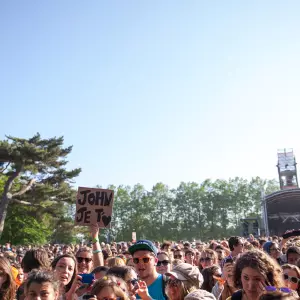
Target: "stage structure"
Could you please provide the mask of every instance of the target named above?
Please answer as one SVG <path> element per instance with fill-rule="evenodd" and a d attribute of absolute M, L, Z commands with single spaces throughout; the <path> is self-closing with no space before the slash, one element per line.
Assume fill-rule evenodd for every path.
<path fill-rule="evenodd" d="M 292 149 L 286 149 L 278 151 L 278 164 L 277 164 L 280 186 L 280 190 L 269 195 L 262 195 L 262 211 L 263 225 L 266 235 L 282 235 L 287 230 L 300 228 L 300 190 L 298 187 L 298 181 L 295 156 Z"/>
<path fill-rule="evenodd" d="M 261 236 L 260 235 L 260 233 L 259 222 L 257 218 L 246 218 L 244 219 L 240 219 L 241 226 L 242 230 L 242 236 L 247 237 L 251 234 L 255 237 Z"/>

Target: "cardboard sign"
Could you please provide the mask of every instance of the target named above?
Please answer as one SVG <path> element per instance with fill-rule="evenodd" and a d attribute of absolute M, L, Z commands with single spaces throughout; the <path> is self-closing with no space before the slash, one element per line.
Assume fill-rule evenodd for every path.
<path fill-rule="evenodd" d="M 79 187 L 78 190 L 76 203 L 75 225 L 88 226 L 94 224 L 98 224 L 100 228 L 111 228 L 111 222 L 113 206 L 114 195 L 114 191 L 110 190 L 95 188 L 91 188 Z"/>

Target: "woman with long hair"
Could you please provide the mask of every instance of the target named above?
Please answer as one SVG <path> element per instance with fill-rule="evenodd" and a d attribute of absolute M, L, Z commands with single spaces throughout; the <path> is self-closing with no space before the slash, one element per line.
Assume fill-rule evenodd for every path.
<path fill-rule="evenodd" d="M 217 254 L 214 250 L 210 249 L 204 249 L 201 254 L 199 261 L 199 266 L 201 270 L 205 268 L 210 267 L 210 266 L 218 264 L 218 258 Z"/>
<path fill-rule="evenodd" d="M 213 266 L 203 269 L 202 274 L 204 281 L 202 286 L 202 290 L 203 289 L 211 293 L 213 288 L 216 283 L 216 279 L 214 278 L 220 278 L 222 275 L 220 266 L 214 265 Z"/>
<path fill-rule="evenodd" d="M 265 291 L 275 290 L 279 289 L 287 291 L 289 289 L 284 289 L 283 274 L 281 269 L 278 263 L 266 253 L 259 250 L 254 250 L 246 252 L 240 256 L 236 262 L 234 270 L 234 284 L 239 290 L 233 294 L 231 298 L 236 300 L 240 299 L 245 300 L 255 300 Z"/>
<path fill-rule="evenodd" d="M 3 300 L 11 300 L 15 299 L 16 287 L 12 272 L 12 268 L 10 264 L 9 260 L 3 257 L 0 257 L 0 299 Z"/>
<path fill-rule="evenodd" d="M 60 283 L 60 290 L 62 295 L 69 292 L 73 284 L 77 277 L 77 262 L 75 258 L 72 254 L 64 254 L 54 259 L 51 265 L 54 272 L 56 278 Z"/>

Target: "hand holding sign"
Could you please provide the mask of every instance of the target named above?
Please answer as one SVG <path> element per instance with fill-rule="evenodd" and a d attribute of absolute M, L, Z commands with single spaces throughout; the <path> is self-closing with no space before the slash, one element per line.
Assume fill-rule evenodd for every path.
<path fill-rule="evenodd" d="M 89 188 L 79 187 L 77 195 L 75 221 L 76 225 L 89 226 L 93 224 L 98 224 L 99 228 L 110 228 L 113 204 L 114 192 L 111 190 L 100 189 L 94 188 Z"/>

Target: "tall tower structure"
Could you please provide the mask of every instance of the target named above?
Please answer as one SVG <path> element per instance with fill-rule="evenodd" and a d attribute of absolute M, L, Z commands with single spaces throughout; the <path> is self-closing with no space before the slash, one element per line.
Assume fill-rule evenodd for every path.
<path fill-rule="evenodd" d="M 295 157 L 293 153 L 293 149 L 285 149 L 283 150 L 278 150 L 277 154 L 278 158 L 278 164 L 277 164 L 279 179 L 280 184 L 280 188 L 281 190 L 298 188 L 298 181 L 297 174 L 296 161 Z"/>

